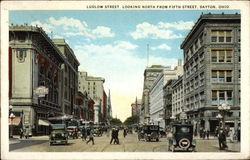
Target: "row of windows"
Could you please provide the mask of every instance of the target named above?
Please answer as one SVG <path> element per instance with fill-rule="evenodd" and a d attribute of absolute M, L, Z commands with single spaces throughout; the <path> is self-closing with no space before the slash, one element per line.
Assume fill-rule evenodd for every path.
<path fill-rule="evenodd" d="M 212 49 L 211 52 L 211 62 L 217 62 L 221 63 L 222 61 L 222 63 L 226 62 L 228 63 L 232 62 L 232 57 L 233 53 L 232 49 Z"/>
<path fill-rule="evenodd" d="M 212 82 L 232 82 L 232 70 L 212 70 Z"/>
<path fill-rule="evenodd" d="M 234 104 L 233 103 L 233 98 L 232 100 L 233 92 L 232 90 L 212 90 L 212 105 L 218 105 L 224 102 L 225 102 L 230 105 Z"/>
<path fill-rule="evenodd" d="M 212 30 L 211 33 L 211 42 L 216 42 L 227 43 L 231 43 L 232 41 L 232 30 Z"/>

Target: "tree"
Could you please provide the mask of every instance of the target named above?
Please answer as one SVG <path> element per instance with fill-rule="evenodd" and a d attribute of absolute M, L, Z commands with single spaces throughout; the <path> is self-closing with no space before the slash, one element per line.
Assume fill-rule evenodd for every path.
<path fill-rule="evenodd" d="M 139 122 L 139 116 L 131 116 L 127 118 L 124 122 L 125 125 L 129 125 L 136 124 Z"/>
<path fill-rule="evenodd" d="M 122 123 L 120 119 L 116 118 L 112 118 L 110 122 L 111 125 L 121 125 Z"/>

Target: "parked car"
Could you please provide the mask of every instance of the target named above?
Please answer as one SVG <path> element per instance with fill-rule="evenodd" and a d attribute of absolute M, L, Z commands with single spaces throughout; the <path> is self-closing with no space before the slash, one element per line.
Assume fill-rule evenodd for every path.
<path fill-rule="evenodd" d="M 68 144 L 68 133 L 66 129 L 65 124 L 54 124 L 50 127 L 52 127 L 52 130 L 50 136 L 50 145 L 56 144 L 60 143 L 58 144 Z"/>
<path fill-rule="evenodd" d="M 138 134 L 138 138 L 139 140 L 143 139 L 147 141 L 156 140 L 154 141 L 159 141 L 159 126 L 157 125 L 143 125 L 141 129 L 139 130 Z"/>
<path fill-rule="evenodd" d="M 196 143 L 196 142 L 193 138 L 193 125 L 189 124 L 173 124 L 172 128 L 173 134 L 173 142 L 171 148 L 172 151 L 175 151 L 177 149 L 187 151 L 195 151 Z"/>

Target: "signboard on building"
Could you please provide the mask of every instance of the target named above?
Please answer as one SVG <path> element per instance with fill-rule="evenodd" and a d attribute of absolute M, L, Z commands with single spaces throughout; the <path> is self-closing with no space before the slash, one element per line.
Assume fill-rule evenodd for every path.
<path fill-rule="evenodd" d="M 39 97 L 45 97 L 46 93 L 47 95 L 49 91 L 49 89 L 44 86 L 41 86 L 37 87 L 34 91 L 34 93 Z"/>
<path fill-rule="evenodd" d="M 180 115 L 180 119 L 187 119 L 187 114 L 185 112 L 181 112 Z"/>

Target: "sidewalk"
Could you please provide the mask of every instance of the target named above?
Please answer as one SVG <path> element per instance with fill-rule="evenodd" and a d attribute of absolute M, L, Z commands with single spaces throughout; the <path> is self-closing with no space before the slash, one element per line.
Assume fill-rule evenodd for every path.
<path fill-rule="evenodd" d="M 14 136 L 12 137 L 14 138 L 9 138 L 9 144 L 12 144 L 19 143 L 24 140 L 48 140 L 49 138 L 48 134 L 47 136 L 34 136 L 30 137 L 27 139 L 24 138 L 24 136 L 21 140 L 20 137 L 21 136 L 16 135 Z"/>

